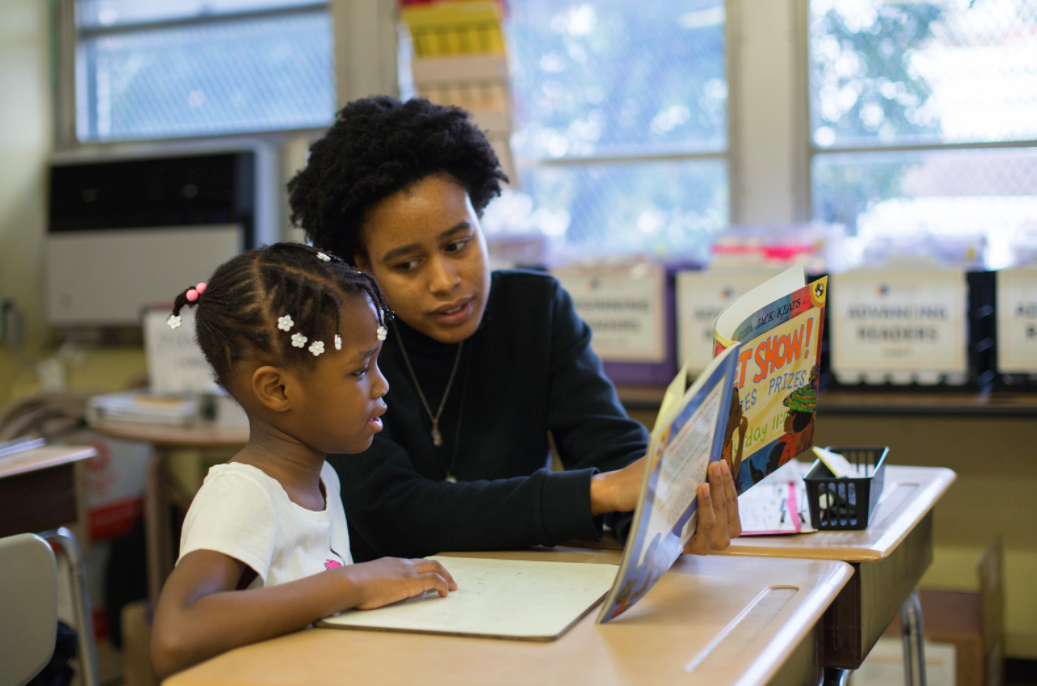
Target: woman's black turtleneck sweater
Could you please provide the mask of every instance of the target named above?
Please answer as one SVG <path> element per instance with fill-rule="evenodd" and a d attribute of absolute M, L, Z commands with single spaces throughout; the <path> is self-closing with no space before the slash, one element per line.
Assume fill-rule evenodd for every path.
<path fill-rule="evenodd" d="M 399 346 L 403 343 L 432 412 L 437 411 L 457 356 L 457 344 L 439 344 L 396 319 L 377 361 L 390 386 L 383 431 L 375 436 L 372 446 L 362 454 L 328 456 L 340 476 L 342 497 L 349 522 L 354 560 L 361 561 L 384 555 L 415 557 L 448 551 L 470 551 L 555 545 L 570 540 L 596 540 L 601 538 L 602 518 L 591 517 L 590 483 L 593 473 L 621 468 L 644 455 L 649 437 L 644 427 L 627 416 L 591 345 L 591 330 L 575 313 L 570 295 L 548 274 L 515 270 L 493 272 L 490 294 L 480 327 L 463 345 L 459 366 L 439 423 L 444 445 L 433 446 L 430 419 L 421 402 Z M 553 439 L 566 471 L 551 472 L 548 433 Z M 608 523 L 624 537 L 630 516 L 613 515 Z M 444 480 L 448 472 L 458 480 L 455 484 Z"/>

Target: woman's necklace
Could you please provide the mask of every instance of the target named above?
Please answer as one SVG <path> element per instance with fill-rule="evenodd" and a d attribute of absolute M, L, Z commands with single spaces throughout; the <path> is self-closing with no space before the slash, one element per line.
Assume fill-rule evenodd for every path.
<path fill-rule="evenodd" d="M 441 447 L 443 443 L 442 436 L 438 426 L 439 420 L 445 407 L 448 396 L 459 366 L 464 341 L 459 342 L 456 358 L 440 404 L 437 413 L 433 413 L 420 386 L 406 350 L 397 325 L 393 320 L 394 331 L 397 338 L 400 342 L 400 346 L 406 365 L 422 403 L 432 423 L 431 435 L 434 446 Z M 448 473 L 448 481 L 451 478 Z"/>

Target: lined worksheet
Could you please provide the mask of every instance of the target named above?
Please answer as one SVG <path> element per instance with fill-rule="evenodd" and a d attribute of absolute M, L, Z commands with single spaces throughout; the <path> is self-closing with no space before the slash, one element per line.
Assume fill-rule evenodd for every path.
<path fill-rule="evenodd" d="M 436 592 L 370 611 L 350 610 L 324 620 L 317 627 L 356 629 L 373 629 L 535 640 L 553 640 L 599 603 L 613 583 L 619 565 L 435 556 L 453 576 L 459 589 L 443 599 Z"/>

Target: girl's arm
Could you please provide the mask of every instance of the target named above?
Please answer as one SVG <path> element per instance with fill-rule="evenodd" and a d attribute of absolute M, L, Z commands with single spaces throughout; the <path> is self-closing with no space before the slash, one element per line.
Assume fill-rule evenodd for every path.
<path fill-rule="evenodd" d="M 232 557 L 214 551 L 198 550 L 182 557 L 163 588 L 153 624 L 152 657 L 157 673 L 166 676 L 231 649 L 275 637 L 302 628 L 315 621 L 348 608 L 371 609 L 421 594 L 434 589 L 442 596 L 457 588 L 456 583 L 439 562 L 420 559 L 383 558 L 375 561 L 336 568 L 296 581 L 270 587 L 239 591 L 235 590 L 247 566 Z"/>

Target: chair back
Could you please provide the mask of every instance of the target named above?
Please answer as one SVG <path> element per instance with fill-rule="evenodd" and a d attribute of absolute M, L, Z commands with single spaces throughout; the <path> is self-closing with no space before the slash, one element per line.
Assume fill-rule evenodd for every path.
<path fill-rule="evenodd" d="M 42 670 L 51 658 L 55 647 L 57 624 L 57 574 L 54 554 L 49 544 L 39 536 L 32 534 L 20 534 L 0 539 L 0 686 L 23 686 Z"/>

